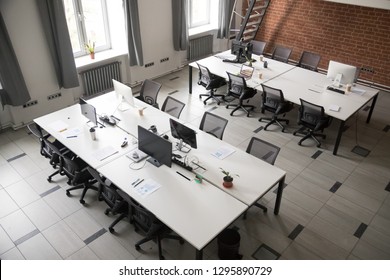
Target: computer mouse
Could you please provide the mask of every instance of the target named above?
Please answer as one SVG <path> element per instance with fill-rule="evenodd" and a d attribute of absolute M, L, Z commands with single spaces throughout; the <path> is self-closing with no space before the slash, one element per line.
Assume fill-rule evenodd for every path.
<path fill-rule="evenodd" d="M 132 156 L 134 159 L 138 159 L 139 157 L 139 156 L 137 152 L 133 152 Z"/>
<path fill-rule="evenodd" d="M 163 138 L 167 140 L 169 139 L 169 136 L 168 135 L 164 135 Z"/>
<path fill-rule="evenodd" d="M 116 120 L 115 119 L 111 117 L 107 117 L 105 121 L 106 122 L 111 125 L 115 125 L 116 124 Z"/>

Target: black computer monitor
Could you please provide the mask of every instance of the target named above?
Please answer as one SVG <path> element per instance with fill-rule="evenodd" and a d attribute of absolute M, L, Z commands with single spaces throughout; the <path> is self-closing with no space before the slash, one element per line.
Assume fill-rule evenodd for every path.
<path fill-rule="evenodd" d="M 93 123 L 94 126 L 97 126 L 98 123 L 97 118 L 96 111 L 95 107 L 94 107 L 86 102 L 84 99 L 80 98 L 79 104 L 80 104 L 82 116 L 83 114 L 89 121 Z"/>
<path fill-rule="evenodd" d="M 180 123 L 173 119 L 170 119 L 170 123 L 171 133 L 173 137 L 180 140 L 179 144 L 178 145 L 178 150 L 182 150 L 183 146 L 183 142 L 186 143 L 195 149 L 197 148 L 196 133 L 195 131 Z"/>
<path fill-rule="evenodd" d="M 171 167 L 172 161 L 172 143 L 168 141 L 156 134 L 138 125 L 138 149 L 150 156 L 150 157 L 147 161 L 158 167 L 164 164 L 169 167 Z"/>
<path fill-rule="evenodd" d="M 232 42 L 231 53 L 235 55 L 236 55 L 236 59 L 237 63 L 243 63 L 247 61 L 248 60 L 252 60 L 253 46 L 253 44 L 249 42 L 250 43 L 246 43 L 241 41 L 233 40 Z"/>

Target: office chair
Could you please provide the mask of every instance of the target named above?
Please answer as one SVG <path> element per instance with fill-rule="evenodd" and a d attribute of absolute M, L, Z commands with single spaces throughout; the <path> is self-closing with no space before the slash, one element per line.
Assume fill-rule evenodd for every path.
<path fill-rule="evenodd" d="M 253 51 L 252 49 L 253 54 L 259 55 L 263 55 L 264 50 L 266 46 L 266 42 L 259 41 L 253 40 L 251 42 L 253 45 Z"/>
<path fill-rule="evenodd" d="M 230 114 L 232 117 L 234 112 L 240 109 L 244 110 L 247 114 L 247 117 L 249 117 L 250 111 L 256 107 L 252 105 L 245 105 L 242 103 L 246 100 L 249 101 L 249 99 L 253 97 L 257 92 L 256 89 L 247 87 L 246 82 L 244 77 L 227 72 L 229 79 L 228 88 L 228 92 L 226 96 L 225 94 L 224 101 L 227 96 L 231 96 L 236 99 L 238 99 L 238 104 L 230 104 L 226 105 L 226 108 L 233 106 L 235 107 Z"/>
<path fill-rule="evenodd" d="M 292 134 L 296 135 L 297 133 L 304 134 L 304 136 L 298 143 L 300 146 L 305 139 L 311 138 L 317 143 L 317 147 L 321 147 L 321 144 L 317 138 L 318 137 L 326 138 L 326 135 L 321 133 L 316 133 L 319 131 L 323 132 L 324 129 L 328 127 L 331 123 L 332 118 L 326 115 L 323 107 L 306 101 L 300 98 L 301 105 L 299 111 L 298 124 L 302 126 Z"/>
<path fill-rule="evenodd" d="M 174 117 L 178 118 L 179 119 L 181 113 L 185 105 L 184 103 L 172 97 L 168 96 L 165 100 L 162 106 L 161 110 L 169 114 Z"/>
<path fill-rule="evenodd" d="M 292 49 L 287 47 L 281 46 L 276 46 L 273 52 L 271 57 L 272 59 L 287 63 L 288 63 L 289 58 L 292 52 Z"/>
<path fill-rule="evenodd" d="M 273 88 L 262 84 L 263 92 L 262 99 L 261 112 L 263 113 L 266 111 L 272 112 L 273 116 L 269 118 L 263 117 L 259 119 L 260 122 L 264 121 L 268 121 L 268 124 L 264 128 L 265 131 L 270 125 L 275 123 L 281 127 L 283 133 L 285 129 L 281 122 L 289 123 L 289 120 L 285 119 L 278 118 L 279 115 L 284 114 L 290 111 L 293 107 L 292 103 L 284 100 L 284 96 L 282 90 Z"/>
<path fill-rule="evenodd" d="M 314 53 L 306 51 L 303 51 L 303 52 L 298 63 L 298 66 L 309 70 L 316 71 L 317 71 L 317 67 L 320 61 L 321 57 L 319 54 Z"/>
<path fill-rule="evenodd" d="M 104 201 L 108 207 L 105 211 L 105 215 L 108 215 L 110 213 L 114 215 L 120 213 L 120 216 L 115 219 L 109 226 L 109 231 L 114 234 L 114 227 L 117 223 L 125 218 L 130 218 L 128 211 L 127 203 L 126 203 L 121 195 L 117 192 L 118 188 L 113 184 L 107 180 L 102 176 L 94 169 L 90 167 L 87 167 L 87 170 L 97 183 L 98 187 L 98 197 L 99 201 Z"/>
<path fill-rule="evenodd" d="M 145 79 L 141 87 L 140 94 L 140 95 L 136 97 L 138 99 L 155 107 L 159 109 L 159 105 L 157 102 L 157 97 L 162 85 L 158 83 L 148 79 Z"/>
<path fill-rule="evenodd" d="M 209 112 L 205 112 L 202 118 L 199 129 L 208 133 L 222 140 L 223 134 L 225 129 L 228 122 L 228 120 L 219 116 L 216 115 Z"/>
<path fill-rule="evenodd" d="M 267 162 L 272 165 L 274 165 L 276 159 L 279 153 L 280 149 L 279 147 L 261 139 L 254 137 L 252 137 L 250 141 L 246 150 L 246 152 L 262 160 Z M 267 212 L 267 207 L 264 206 L 256 202 L 254 205 L 262 209 L 264 213 Z M 244 216 L 244 220 L 246 217 L 247 212 L 245 211 Z"/>
<path fill-rule="evenodd" d="M 217 103 L 219 105 L 221 101 L 221 100 L 216 97 L 221 97 L 221 98 L 225 95 L 223 94 L 215 94 L 216 90 L 222 86 L 226 84 L 226 82 L 224 78 L 218 76 L 211 73 L 208 68 L 197 63 L 199 70 L 199 77 L 198 84 L 203 86 L 206 90 L 210 91 L 206 94 L 200 94 L 199 96 L 200 100 L 203 96 L 207 97 L 203 102 L 206 106 L 206 102 L 210 99 L 214 99 Z"/>
<path fill-rule="evenodd" d="M 138 252 L 141 248 L 141 245 L 151 240 L 156 240 L 158 245 L 159 259 L 164 259 L 164 256 L 162 255 L 161 240 L 164 238 L 179 240 L 180 244 L 184 244 L 184 240 L 180 237 L 175 235 L 168 234 L 172 231 L 168 227 L 155 217 L 155 215 L 146 209 L 144 207 L 134 200 L 125 192 L 120 189 L 116 190 L 120 196 L 124 199 L 128 206 L 128 213 L 131 217 L 130 220 L 134 227 L 136 232 L 138 232 L 145 236 L 145 237 L 136 243 L 135 247 Z"/>

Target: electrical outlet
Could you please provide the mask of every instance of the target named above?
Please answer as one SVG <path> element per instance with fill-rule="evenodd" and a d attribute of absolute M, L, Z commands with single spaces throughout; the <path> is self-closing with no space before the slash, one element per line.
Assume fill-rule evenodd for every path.
<path fill-rule="evenodd" d="M 362 66 L 361 69 L 362 72 L 373 73 L 374 73 L 374 68 L 370 66 Z"/>
<path fill-rule="evenodd" d="M 150 62 L 150 63 L 145 64 L 145 68 L 150 67 L 154 65 L 154 62 Z"/>
<path fill-rule="evenodd" d="M 39 103 L 38 102 L 37 100 L 32 100 L 34 101 L 31 101 L 23 105 L 23 109 L 24 108 L 30 107 Z"/>
<path fill-rule="evenodd" d="M 164 63 L 163 62 L 169 61 L 169 57 L 165 57 L 165 58 L 160 59 L 160 63 Z"/>
<path fill-rule="evenodd" d="M 57 93 L 50 95 L 46 98 L 49 100 L 50 100 L 61 97 L 63 95 L 60 93 Z"/>

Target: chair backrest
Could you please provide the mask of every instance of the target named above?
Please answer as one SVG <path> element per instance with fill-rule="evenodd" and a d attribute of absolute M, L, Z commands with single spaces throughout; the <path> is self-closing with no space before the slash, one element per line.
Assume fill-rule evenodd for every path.
<path fill-rule="evenodd" d="M 280 148 L 268 142 L 255 137 L 252 137 L 247 148 L 246 152 L 252 155 L 273 165 L 274 165 L 276 159 L 280 150 Z"/>
<path fill-rule="evenodd" d="M 299 123 L 310 128 L 312 128 L 316 127 L 318 123 L 324 120 L 325 116 L 325 112 L 323 107 L 309 102 L 302 99 L 300 99 L 301 107 L 300 105 L 299 112 Z"/>
<path fill-rule="evenodd" d="M 162 85 L 158 83 L 148 79 L 145 79 L 141 87 L 140 94 L 140 95 L 143 101 L 151 105 L 156 105 L 157 103 L 157 97 Z"/>
<path fill-rule="evenodd" d="M 272 55 L 272 59 L 278 60 L 279 61 L 287 63 L 292 52 L 292 49 L 287 47 L 281 46 L 276 46 L 274 50 Z"/>
<path fill-rule="evenodd" d="M 282 90 L 270 87 L 263 84 L 262 85 L 263 92 L 262 99 L 262 107 L 265 109 L 274 109 L 278 108 L 279 104 L 285 102 L 284 100 L 284 96 Z"/>
<path fill-rule="evenodd" d="M 213 135 L 214 136 L 222 140 L 223 134 L 225 129 L 228 122 L 228 120 L 219 116 L 216 115 L 209 112 L 205 112 L 202 118 L 199 129 Z"/>
<path fill-rule="evenodd" d="M 182 111 L 185 105 L 184 103 L 170 96 L 168 96 L 165 100 L 162 106 L 162 108 L 161 110 L 169 114 L 174 117 L 179 118 Z"/>
<path fill-rule="evenodd" d="M 246 82 L 244 77 L 227 72 L 229 80 L 228 88 L 229 92 L 237 95 L 241 95 L 243 91 L 247 88 Z"/>
<path fill-rule="evenodd" d="M 262 55 L 264 51 L 266 44 L 266 42 L 259 41 L 253 40 L 250 42 L 253 44 L 253 48 L 252 52 L 257 55 Z"/>
<path fill-rule="evenodd" d="M 40 150 L 41 155 L 47 158 L 50 158 L 52 155 L 52 151 L 48 148 L 43 140 L 43 138 L 48 136 L 48 134 L 44 134 L 40 126 L 35 123 L 30 123 L 32 124 L 28 124 L 27 127 L 32 134 L 36 137 L 37 137 L 41 145 Z"/>
<path fill-rule="evenodd" d="M 197 63 L 199 70 L 199 77 L 198 84 L 203 86 L 206 87 L 208 86 L 212 77 L 212 76 L 208 68 L 204 66 Z"/>
<path fill-rule="evenodd" d="M 321 57 L 319 54 L 314 53 L 306 51 L 303 51 L 303 52 L 300 58 L 298 65 L 300 67 L 314 71 L 317 71 L 317 67 L 320 61 Z"/>

